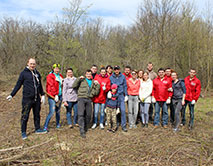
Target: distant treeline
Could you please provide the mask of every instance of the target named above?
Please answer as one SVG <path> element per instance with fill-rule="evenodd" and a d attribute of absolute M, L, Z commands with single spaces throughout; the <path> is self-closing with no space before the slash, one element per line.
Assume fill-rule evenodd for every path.
<path fill-rule="evenodd" d="M 33 21 L 29 21 L 5 17 L 0 19 L 0 70 L 1 74 L 18 74 L 24 67 L 28 58 L 32 56 L 36 58 L 39 70 L 43 76 L 46 76 L 51 69 L 52 63 L 60 63 L 63 74 L 67 67 L 72 67 L 76 75 L 80 75 L 93 64 L 100 66 L 113 65 L 119 65 L 122 67 L 129 65 L 133 68 L 138 69 L 144 69 L 149 61 L 153 62 L 156 70 L 160 67 L 170 67 L 177 71 L 180 77 L 186 77 L 190 68 L 195 68 L 198 73 L 197 75 L 201 81 L 203 88 L 208 89 L 213 87 L 213 28 L 212 23 L 213 19 L 210 6 L 206 8 L 203 15 L 197 16 L 196 11 L 190 3 L 174 0 L 144 0 L 138 8 L 138 12 L 135 18 L 135 23 L 128 27 L 120 26 L 109 26 L 104 24 L 102 18 L 91 19 L 87 13 L 89 7 L 81 7 L 81 0 L 70 0 L 70 5 L 66 8 L 62 8 L 63 16 L 50 23 L 44 24 L 39 24 Z"/>

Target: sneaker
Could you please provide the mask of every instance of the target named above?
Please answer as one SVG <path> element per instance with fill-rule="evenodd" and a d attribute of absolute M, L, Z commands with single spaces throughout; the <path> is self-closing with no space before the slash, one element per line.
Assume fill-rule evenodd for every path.
<path fill-rule="evenodd" d="M 101 122 L 100 125 L 100 129 L 102 129 L 103 131 L 104 127 L 104 126 Z"/>
<path fill-rule="evenodd" d="M 124 128 L 123 126 L 122 130 L 125 132 L 127 132 L 128 131 L 125 126 Z"/>
<path fill-rule="evenodd" d="M 145 124 L 145 127 L 148 128 L 148 124 Z"/>
<path fill-rule="evenodd" d="M 45 133 L 49 132 L 48 131 L 48 128 L 44 128 L 43 131 Z"/>
<path fill-rule="evenodd" d="M 76 122 L 75 127 L 79 127 L 79 126 Z"/>
<path fill-rule="evenodd" d="M 145 126 L 145 124 L 141 124 L 143 125 L 140 127 L 144 128 Z"/>
<path fill-rule="evenodd" d="M 69 125 L 69 128 L 73 128 L 73 125 Z"/>
<path fill-rule="evenodd" d="M 107 121 L 105 121 L 105 126 L 107 126 Z"/>
<path fill-rule="evenodd" d="M 94 123 L 92 127 L 90 128 L 94 129 L 98 126 Z"/>
<path fill-rule="evenodd" d="M 154 125 L 154 127 L 156 130 L 159 126 L 158 125 Z"/>
<path fill-rule="evenodd" d="M 180 130 L 177 128 L 173 128 L 173 132 L 178 132 Z"/>
<path fill-rule="evenodd" d="M 129 129 L 132 129 L 134 127 L 131 125 L 130 124 Z"/>
<path fill-rule="evenodd" d="M 38 129 L 34 132 L 37 134 L 42 134 L 47 133 L 45 131 L 41 129 Z"/>
<path fill-rule="evenodd" d="M 189 130 L 192 130 L 193 128 L 193 126 L 191 125 L 189 125 Z"/>
<path fill-rule="evenodd" d="M 55 127 L 58 129 L 61 127 L 60 124 Z"/>
<path fill-rule="evenodd" d="M 25 132 L 22 133 L 22 138 L 23 140 L 27 139 L 27 136 Z"/>
<path fill-rule="evenodd" d="M 136 129 L 138 127 L 135 125 L 133 125 L 133 128 Z"/>

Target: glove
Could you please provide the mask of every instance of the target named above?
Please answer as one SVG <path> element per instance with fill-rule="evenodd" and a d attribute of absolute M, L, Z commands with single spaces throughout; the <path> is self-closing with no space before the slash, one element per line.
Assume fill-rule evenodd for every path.
<path fill-rule="evenodd" d="M 10 94 L 6 99 L 9 101 L 11 101 L 12 100 L 12 96 Z"/>
<path fill-rule="evenodd" d="M 192 100 L 191 104 L 194 105 L 195 104 L 195 100 Z"/>
<path fill-rule="evenodd" d="M 54 99 L 56 103 L 59 101 L 59 98 L 57 94 Z"/>
<path fill-rule="evenodd" d="M 120 113 L 120 109 L 118 108 L 117 107 L 116 114 L 116 115 Z"/>
<path fill-rule="evenodd" d="M 41 103 L 44 104 L 45 104 L 45 96 L 43 96 L 45 95 L 41 96 Z"/>
<path fill-rule="evenodd" d="M 171 99 L 169 98 L 166 100 L 166 104 L 170 104 L 171 103 Z"/>
<path fill-rule="evenodd" d="M 127 102 L 128 100 L 128 96 L 125 96 L 125 97 L 124 101 Z"/>
<path fill-rule="evenodd" d="M 104 110 L 105 114 L 106 112 L 106 107 Z"/>
<path fill-rule="evenodd" d="M 156 100 L 153 96 L 152 99 L 152 103 L 156 103 Z"/>
<path fill-rule="evenodd" d="M 94 80 L 94 84 L 96 84 L 96 85 L 100 83 L 96 80 Z"/>
<path fill-rule="evenodd" d="M 107 94 L 107 98 L 111 99 L 112 97 L 111 91 L 110 90 Z"/>
<path fill-rule="evenodd" d="M 106 87 L 104 86 L 102 88 L 104 92 L 106 89 Z"/>

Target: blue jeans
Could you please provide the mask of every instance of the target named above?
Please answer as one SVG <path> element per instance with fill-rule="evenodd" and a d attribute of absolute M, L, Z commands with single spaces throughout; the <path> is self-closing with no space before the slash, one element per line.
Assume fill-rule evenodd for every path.
<path fill-rule="evenodd" d="M 120 108 L 121 118 L 121 126 L 122 128 L 126 127 L 126 112 L 125 108 L 124 95 L 122 94 L 121 93 L 118 97 L 118 107 Z"/>
<path fill-rule="evenodd" d="M 165 126 L 163 125 L 168 125 L 168 110 L 166 102 L 161 101 L 157 101 L 155 105 L 155 114 L 154 121 L 154 125 L 158 126 L 160 122 L 160 109 L 162 106 L 162 112 L 163 110 L 162 115 L 162 125 Z"/>
<path fill-rule="evenodd" d="M 141 115 L 142 123 L 144 124 L 148 124 L 149 118 L 149 114 L 148 113 L 150 105 L 150 103 L 142 103 L 141 101 L 140 105 L 141 111 Z"/>
<path fill-rule="evenodd" d="M 189 125 L 192 126 L 193 126 L 194 122 L 194 105 L 191 104 L 191 101 L 189 101 L 185 100 L 185 105 L 182 109 L 181 112 L 182 120 L 182 124 L 185 125 L 186 121 L 185 116 L 185 112 L 187 105 L 189 106 L 190 118 L 190 120 Z"/>
<path fill-rule="evenodd" d="M 72 107 L 74 111 L 74 117 L 73 121 L 74 125 L 78 123 L 77 121 L 78 119 L 78 112 L 77 101 L 75 102 L 67 102 L 68 104 L 68 106 L 66 106 L 66 112 L 67 110 L 66 114 L 67 120 L 68 125 L 72 125 L 72 118 L 71 120 L 72 112 Z"/>
<path fill-rule="evenodd" d="M 105 113 L 104 114 L 105 104 L 99 103 L 94 103 L 94 123 L 97 124 L 98 120 L 99 107 L 101 107 L 101 108 L 100 112 L 101 110 L 100 115 L 100 125 L 102 123 L 103 125 L 104 121 L 104 117 Z"/>
<path fill-rule="evenodd" d="M 49 109 L 49 113 L 45 121 L 44 128 L 48 128 L 48 125 L 50 120 L 54 113 L 55 111 L 56 113 L 56 126 L 59 126 L 60 124 L 60 112 L 61 102 L 60 103 L 60 105 L 58 107 L 54 104 L 56 104 L 54 99 L 53 99 L 49 97 L 48 96 Z M 61 101 L 62 99 L 62 96 L 59 96 L 59 100 Z"/>

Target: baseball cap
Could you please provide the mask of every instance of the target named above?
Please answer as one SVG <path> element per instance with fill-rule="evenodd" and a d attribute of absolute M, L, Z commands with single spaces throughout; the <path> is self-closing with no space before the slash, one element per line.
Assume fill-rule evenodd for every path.
<path fill-rule="evenodd" d="M 114 70 L 119 70 L 120 68 L 117 64 L 115 67 L 114 65 Z"/>

